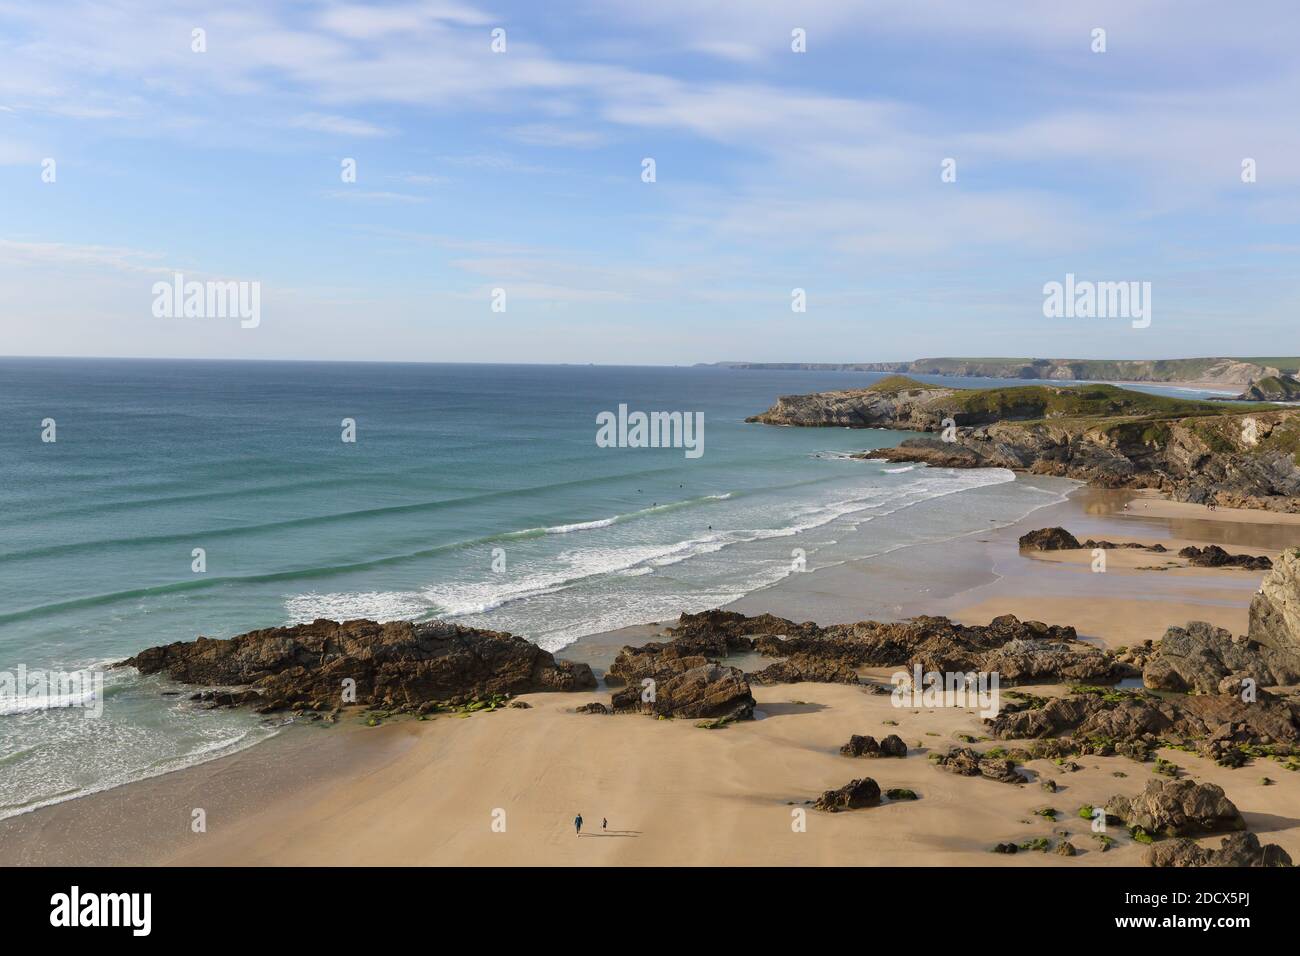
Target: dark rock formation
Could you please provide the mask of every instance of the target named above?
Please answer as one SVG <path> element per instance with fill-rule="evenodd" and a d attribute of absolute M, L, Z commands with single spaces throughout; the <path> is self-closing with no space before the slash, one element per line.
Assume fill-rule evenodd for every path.
<path fill-rule="evenodd" d="M 1239 811 L 1218 786 L 1210 783 L 1197 783 L 1185 778 L 1174 780 L 1150 780 L 1142 792 L 1132 798 L 1117 794 L 1107 802 L 1105 810 L 1131 827 L 1137 827 L 1149 834 L 1162 834 L 1166 836 L 1186 836 L 1245 829 L 1245 823 Z"/>
<path fill-rule="evenodd" d="M 814 804 L 815 809 L 831 812 L 837 812 L 862 808 L 879 804 L 881 792 L 877 783 L 871 778 L 863 778 L 854 780 L 839 789 L 825 791 Z"/>
<path fill-rule="evenodd" d="M 1228 765 L 1241 765 L 1248 754 L 1241 748 L 1266 746 L 1290 753 L 1300 742 L 1300 714 L 1295 704 L 1261 693 L 1252 704 L 1230 694 L 1200 695 L 1177 698 L 1161 698 L 1151 694 L 1114 691 L 1106 693 L 1085 693 L 1053 699 L 1038 707 L 1015 711 L 1005 710 L 987 723 L 994 735 L 1006 739 L 1036 739 L 1042 742 L 1030 749 L 1033 756 L 1051 758 L 1083 753 L 1105 755 L 1118 754 L 1138 760 L 1149 759 L 1157 748 L 1169 742 L 1195 743 L 1201 754 Z"/>
<path fill-rule="evenodd" d="M 891 734 L 880 740 L 880 755 L 883 757 L 895 757 L 904 758 L 907 756 L 908 750 L 906 743 L 896 734 Z"/>
<path fill-rule="evenodd" d="M 1081 542 L 1065 529 L 1060 527 L 1053 527 L 1032 531 L 1019 538 L 1019 550 L 1044 551 L 1067 550 L 1092 550 L 1096 549 L 1111 550 L 1144 550 L 1156 553 L 1165 553 L 1168 549 L 1160 544 L 1148 545 L 1137 542 L 1113 542 L 1106 540 L 1087 539 Z"/>
<path fill-rule="evenodd" d="M 840 747 L 840 754 L 848 757 L 879 756 L 880 752 L 879 744 L 873 736 L 853 734 L 847 744 Z"/>
<path fill-rule="evenodd" d="M 786 660 L 775 663 L 748 675 L 750 682 L 760 684 L 798 683 L 804 682 L 854 684 L 861 682 L 858 673 L 851 665 L 834 658 L 828 659 L 805 653 L 796 653 Z"/>
<path fill-rule="evenodd" d="M 510 634 L 433 621 L 425 623 L 397 622 L 382 624 L 366 620 L 339 622 L 319 619 L 308 625 L 257 630 L 229 639 L 205 638 L 150 648 L 116 666 L 134 666 L 144 674 L 159 673 L 184 683 L 247 688 L 259 692 L 262 712 L 301 706 L 326 710 L 343 701 L 344 681 L 355 681 L 356 703 L 381 705 L 394 710 L 412 710 L 429 701 L 459 702 L 472 698 L 540 691 L 575 691 L 596 687 L 589 665 L 556 660 L 549 652 Z M 253 702 L 245 693 L 231 703 Z"/>
<path fill-rule="evenodd" d="M 1191 839 L 1183 838 L 1157 843 L 1147 850 L 1143 861 L 1148 867 L 1289 867 L 1293 865 L 1290 856 L 1277 844 L 1261 845 L 1257 836 L 1247 832 L 1238 832 L 1224 838 L 1219 849 L 1204 848 Z"/>
<path fill-rule="evenodd" d="M 1007 783 L 1025 783 L 1026 779 L 1016 771 L 1014 762 L 1004 757 L 991 757 L 983 755 L 968 747 L 953 747 L 945 754 L 931 754 L 930 759 L 937 765 L 950 772 L 965 776 L 982 776 L 991 780 Z"/>
<path fill-rule="evenodd" d="M 1188 546 L 1178 552 L 1179 556 L 1188 559 L 1190 565 L 1198 567 L 1218 567 L 1240 568 L 1248 570 L 1270 570 L 1273 562 L 1266 556 L 1255 556 L 1244 554 L 1233 555 L 1216 545 L 1211 544 L 1202 548 L 1195 546 Z"/>
<path fill-rule="evenodd" d="M 1019 549 L 1024 550 L 1047 551 L 1060 550 L 1072 550 L 1081 548 L 1079 541 L 1065 529 L 1060 527 L 1052 527 L 1029 532 L 1019 538 Z"/>
<path fill-rule="evenodd" d="M 874 737 L 854 734 L 848 742 L 840 748 L 840 753 L 845 756 L 854 757 L 907 757 L 907 745 L 896 735 L 890 734 L 878 743 Z"/>

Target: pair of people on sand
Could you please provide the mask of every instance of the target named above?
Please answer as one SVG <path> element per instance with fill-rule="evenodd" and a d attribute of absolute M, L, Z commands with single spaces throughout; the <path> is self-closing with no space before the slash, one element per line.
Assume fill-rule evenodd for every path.
<path fill-rule="evenodd" d="M 580 836 L 583 823 L 583 819 L 580 812 L 574 819 L 575 833 L 576 835 Z M 607 818 L 602 818 L 601 826 L 603 830 L 607 829 Z"/>

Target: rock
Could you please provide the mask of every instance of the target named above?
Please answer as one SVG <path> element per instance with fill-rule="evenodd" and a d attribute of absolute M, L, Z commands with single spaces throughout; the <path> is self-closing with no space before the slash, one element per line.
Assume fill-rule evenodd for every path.
<path fill-rule="evenodd" d="M 512 708 L 523 709 L 530 709 L 531 705 L 527 702 L 522 700 L 512 700 L 508 706 Z"/>
<path fill-rule="evenodd" d="M 913 801 L 919 799 L 919 795 L 910 789 L 904 788 L 893 788 L 885 791 L 885 796 L 892 801 Z"/>
<path fill-rule="evenodd" d="M 834 658 L 824 659 L 807 653 L 796 653 L 787 660 L 775 663 L 757 672 L 746 675 L 752 683 L 767 684 L 814 682 L 820 683 L 858 684 L 861 680 L 854 667 L 842 660 Z"/>
<path fill-rule="evenodd" d="M 880 756 L 880 747 L 874 736 L 851 735 L 849 742 L 840 748 L 840 754 L 849 757 Z"/>
<path fill-rule="evenodd" d="M 1279 652 L 1300 667 L 1300 549 L 1289 549 L 1281 554 L 1273 569 L 1264 578 L 1258 593 L 1250 605 L 1248 635 L 1251 640 Z"/>
<path fill-rule="evenodd" d="M 648 703 L 649 713 L 677 718 L 717 718 L 731 720 L 752 719 L 755 703 L 750 687 L 742 671 L 737 668 L 710 662 L 692 667 L 658 681 L 654 700 Z"/>
<path fill-rule="evenodd" d="M 1077 851 L 1073 844 L 1068 841 L 1063 840 L 1056 848 L 1057 855 L 1072 857 L 1077 855 Z"/>
<path fill-rule="evenodd" d="M 1014 854 L 1018 852 L 1018 846 L 1013 843 L 1000 843 L 995 845 L 992 852 L 1003 854 Z"/>
<path fill-rule="evenodd" d="M 611 713 L 611 709 L 604 704 L 599 702 L 592 702 L 575 708 L 577 713 L 599 715 L 607 715 Z"/>
<path fill-rule="evenodd" d="M 894 757 L 905 758 L 908 752 L 908 748 L 905 742 L 896 734 L 891 734 L 880 740 L 880 756 L 885 757 Z"/>
<path fill-rule="evenodd" d="M 853 780 L 837 790 L 829 790 L 824 792 L 814 805 L 815 809 L 831 812 L 838 812 L 876 805 L 880 802 L 881 790 L 872 778 L 862 778 Z"/>
<path fill-rule="evenodd" d="M 1246 637 L 1235 637 L 1227 630 L 1199 621 L 1189 623 L 1186 628 L 1170 627 L 1144 666 L 1142 683 L 1150 689 L 1208 694 L 1218 694 L 1221 683 L 1230 676 L 1253 678 L 1258 686 L 1289 684 L 1300 680 L 1300 660 Z"/>
<path fill-rule="evenodd" d="M 1148 833 L 1170 836 L 1198 835 L 1220 831 L 1245 829 L 1245 822 L 1237 808 L 1216 784 L 1196 783 L 1188 778 L 1173 780 L 1150 780 L 1140 794 L 1130 798 L 1122 795 L 1113 796 L 1106 804 L 1106 812 L 1119 818 L 1131 827 L 1139 827 Z"/>
<path fill-rule="evenodd" d="M 1025 778 L 1015 770 L 1014 761 L 1000 757 L 990 757 L 980 754 L 968 747 L 953 747 L 945 754 L 932 754 L 931 759 L 935 764 L 951 772 L 966 776 L 981 776 L 994 781 L 1008 783 L 1025 783 Z"/>
<path fill-rule="evenodd" d="M 1060 527 L 1052 527 L 1029 532 L 1019 538 L 1019 550 L 1047 551 L 1080 549 L 1081 545 L 1077 539 L 1065 529 Z"/>
<path fill-rule="evenodd" d="M 1231 555 L 1219 546 L 1211 544 L 1203 548 L 1189 546 L 1179 550 L 1179 556 L 1188 559 L 1191 566 L 1202 567 L 1224 567 L 1241 568 L 1249 570 L 1268 570 L 1272 568 L 1272 560 L 1265 556 Z"/>
<path fill-rule="evenodd" d="M 381 624 L 366 620 L 340 622 L 318 619 L 310 624 L 257 630 L 229 639 L 203 638 L 151 648 L 114 666 L 134 666 L 143 674 L 161 673 L 181 683 L 247 687 L 259 696 L 237 696 L 231 704 L 263 702 L 262 712 L 298 705 L 340 701 L 346 679 L 355 681 L 356 703 L 377 704 L 395 710 L 413 710 L 426 701 L 456 701 L 542 691 L 573 691 L 593 688 L 597 685 L 589 665 L 557 660 L 548 652 L 515 635 L 435 621 L 417 624 L 404 621 Z"/>
<path fill-rule="evenodd" d="M 1040 787 L 1045 791 L 1054 793 L 1058 790 L 1058 786 L 1056 782 L 1049 778 L 1045 778 L 1040 781 Z"/>
<path fill-rule="evenodd" d="M 668 669 L 674 657 L 690 656 L 700 645 L 731 648 L 747 640 L 752 651 L 784 660 L 753 675 L 754 682 L 805 680 L 857 682 L 856 668 L 896 666 L 951 673 L 998 672 L 1002 684 L 1041 679 L 1103 681 L 1137 674 L 1135 669 L 1078 640 L 1074 628 L 1020 620 L 1009 614 L 994 619 L 987 625 L 960 625 L 944 617 L 922 616 L 899 622 L 866 621 L 820 627 L 811 623 L 797 624 L 767 615 L 751 618 L 730 612 L 709 612 L 705 615 L 682 615 L 671 644 L 649 644 L 642 648 L 623 648 L 610 673 L 632 682 Z"/>
<path fill-rule="evenodd" d="M 1153 867 L 1288 867 L 1293 865 L 1290 856 L 1277 844 L 1261 845 L 1256 834 L 1240 831 L 1224 838 L 1219 849 L 1204 848 L 1191 839 L 1183 838 L 1157 843 L 1148 849 L 1144 857 L 1145 865 Z"/>

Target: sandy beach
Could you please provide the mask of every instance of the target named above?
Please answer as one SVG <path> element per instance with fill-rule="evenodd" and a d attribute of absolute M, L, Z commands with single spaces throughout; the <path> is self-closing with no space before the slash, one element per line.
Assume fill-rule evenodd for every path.
<path fill-rule="evenodd" d="M 359 714 L 346 715 L 338 726 L 290 726 L 274 740 L 227 758 L 0 821 L 0 837 L 10 862 L 27 864 L 768 865 L 1139 865 L 1143 848 L 1115 827 L 1115 846 L 1103 854 L 1077 809 L 1142 789 L 1155 767 L 1120 757 L 1080 757 L 1074 773 L 1041 759 L 1024 765 L 1032 779 L 1021 786 L 953 775 L 929 763 L 927 753 L 985 733 L 979 714 L 962 709 L 913 710 L 860 687 L 823 684 L 754 686 L 760 719 L 711 731 L 691 722 L 575 714 L 576 705 L 607 698 L 606 692 L 527 695 L 528 708 L 363 726 Z M 1040 509 L 1014 525 L 789 578 L 737 602 L 735 609 L 826 623 L 930 613 L 981 624 L 1002 613 L 1076 627 L 1082 637 L 1113 647 L 1159 638 L 1166 627 L 1203 619 L 1241 633 L 1262 573 L 1178 566 L 1176 550 L 1189 542 L 1269 555 L 1300 542 L 1300 521 L 1293 516 L 1206 509 L 1162 501 L 1152 495 L 1078 489 L 1063 503 Z M 1221 785 L 1260 837 L 1300 857 L 1300 777 L 1267 760 L 1232 771 L 1184 751 L 1164 753 L 1194 779 Z M 1025 530 L 1061 524 L 1079 537 L 1163 543 L 1173 554 L 1111 551 L 1106 573 L 1092 573 L 1089 553 L 1020 554 L 1015 541 Z M 815 812 L 809 801 L 860 776 L 872 776 L 883 788 L 909 788 L 921 797 L 844 815 Z M 559 655 L 590 662 L 600 675 L 621 645 L 649 640 L 660 628 L 649 625 L 584 639 Z M 856 760 L 840 756 L 838 747 L 852 734 L 900 734 L 911 749 L 905 759 Z M 1026 851 L 1006 858 L 988 852 L 996 842 L 1020 842 L 1040 836 L 1067 838 L 1080 850 L 1075 858 Z M 204 810 L 206 832 L 192 832 L 194 809 Z M 1034 812 L 1049 805 L 1060 812 L 1054 823 Z M 1038 784 L 1050 776 L 1059 786 L 1052 794 Z M 581 837 L 572 828 L 578 812 L 586 822 Z"/>

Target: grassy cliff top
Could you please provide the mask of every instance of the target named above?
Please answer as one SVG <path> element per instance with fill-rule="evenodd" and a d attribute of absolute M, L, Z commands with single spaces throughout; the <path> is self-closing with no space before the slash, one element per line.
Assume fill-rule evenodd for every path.
<path fill-rule="evenodd" d="M 944 386 L 929 385 L 903 375 L 890 375 L 868 386 L 866 390 L 891 395 L 906 391 L 919 390 L 933 390 L 948 387 Z"/>

